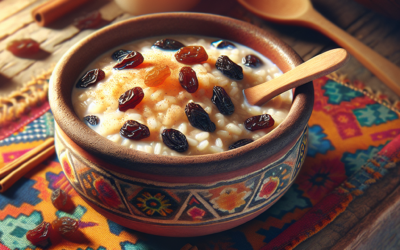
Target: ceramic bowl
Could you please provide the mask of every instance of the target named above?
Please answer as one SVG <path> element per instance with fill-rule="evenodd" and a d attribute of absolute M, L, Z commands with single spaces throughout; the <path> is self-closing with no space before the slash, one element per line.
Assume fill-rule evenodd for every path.
<path fill-rule="evenodd" d="M 81 121 L 74 112 L 71 97 L 72 89 L 84 68 L 99 55 L 113 48 L 137 39 L 164 35 L 189 34 L 223 38 L 234 41 L 254 49 L 273 61 L 284 73 L 302 62 L 301 58 L 286 44 L 266 31 L 244 22 L 221 16 L 191 13 L 170 13 L 142 16 L 118 23 L 97 31 L 71 48 L 58 63 L 51 78 L 50 87 L 50 103 L 56 122 L 56 151 L 66 176 L 71 184 L 87 203 L 104 216 L 124 226 L 147 233 L 168 236 L 196 236 L 214 233 L 237 226 L 253 218 L 266 210 L 280 198 L 288 189 L 297 175 L 306 155 L 308 134 L 307 123 L 312 111 L 313 101 L 313 86 L 311 82 L 295 89 L 293 102 L 287 118 L 271 132 L 253 143 L 230 151 L 207 155 L 176 157 L 150 154 L 130 149 L 112 142 L 96 133 Z"/>

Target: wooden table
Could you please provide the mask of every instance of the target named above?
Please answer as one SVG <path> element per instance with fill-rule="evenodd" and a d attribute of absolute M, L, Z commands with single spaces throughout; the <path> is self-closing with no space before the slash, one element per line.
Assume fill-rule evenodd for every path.
<path fill-rule="evenodd" d="M 100 11 L 104 20 L 105 25 L 132 17 L 125 13 L 111 0 L 92 0 L 73 13 L 69 14 L 47 28 L 40 27 L 35 23 L 30 15 L 31 9 L 47 0 L 2 0 L 0 4 L 0 98 L 7 96 L 12 92 L 19 89 L 32 78 L 52 68 L 66 51 L 74 44 L 95 30 L 79 30 L 71 24 L 78 17 L 95 10 Z M 314 236 L 299 245 L 297 249 L 323 249 L 327 248 L 342 249 L 346 247 L 352 247 L 362 249 L 366 246 L 374 246 L 383 249 L 384 244 L 398 244 L 394 240 L 399 239 L 400 205 L 400 169 L 395 172 L 373 187 L 362 197 L 353 202 L 346 211 L 339 216 L 336 220 Z M 312 0 L 314 6 L 326 17 L 334 23 L 400 67 L 400 21 L 394 21 L 363 7 L 355 2 L 347 0 Z M 294 48 L 301 57 L 305 60 L 325 51 L 337 47 L 335 43 L 313 30 L 297 27 L 279 25 L 262 20 L 246 10 L 235 1 L 227 0 L 214 1 L 210 0 L 203 0 L 193 11 L 213 13 L 228 16 L 246 21 L 270 31 Z M 351 80 L 359 80 L 363 82 L 374 91 L 384 93 L 391 101 L 400 100 L 397 96 L 355 59 L 351 58 L 347 66 L 338 71 Z M 31 38 L 39 42 L 44 53 L 35 58 L 27 59 L 17 58 L 5 49 L 8 42 L 16 39 Z"/>

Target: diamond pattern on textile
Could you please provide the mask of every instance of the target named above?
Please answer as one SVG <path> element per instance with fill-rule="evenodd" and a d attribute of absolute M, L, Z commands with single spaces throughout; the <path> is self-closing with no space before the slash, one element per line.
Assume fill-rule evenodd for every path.
<path fill-rule="evenodd" d="M 390 139 L 395 137 L 400 134 L 400 129 L 393 129 L 389 130 L 372 134 L 371 135 L 371 139 L 375 141 L 378 140 L 386 139 Z"/>
<path fill-rule="evenodd" d="M 328 150 L 333 150 L 335 149 L 332 144 L 330 140 L 326 139 L 324 139 L 328 136 L 323 132 L 323 128 L 319 125 L 314 125 L 309 128 L 309 142 L 307 156 L 315 157 L 316 153 L 326 154 Z"/>
<path fill-rule="evenodd" d="M 53 116 L 50 111 L 43 115 L 37 119 L 22 128 L 16 133 L 0 141 L 0 146 L 8 145 L 16 143 L 25 142 L 29 142 L 33 141 L 42 140 L 54 135 L 54 120 Z"/>
<path fill-rule="evenodd" d="M 319 201 L 329 193 L 335 188 L 341 184 L 347 178 L 344 164 L 341 162 L 339 156 L 338 158 L 324 159 L 320 162 L 313 159 L 307 159 L 300 174 L 295 183 L 299 185 L 299 189 L 304 191 L 305 195 L 309 197 L 313 204 Z"/>
<path fill-rule="evenodd" d="M 10 235 L 15 236 L 19 238 L 21 238 L 25 236 L 26 232 L 30 231 L 27 229 L 22 228 L 18 226 L 10 233 Z"/>
<path fill-rule="evenodd" d="M 25 233 L 35 227 L 43 221 L 43 218 L 40 212 L 34 211 L 31 215 L 27 216 L 22 214 L 15 218 L 8 216 L 2 221 L 0 221 L 0 242 L 11 249 L 24 249 L 28 247 L 28 246 L 33 247 L 30 243 L 25 237 Z"/>
<path fill-rule="evenodd" d="M 110 232 L 115 235 L 118 236 L 122 233 L 120 232 L 126 231 L 126 228 L 108 219 L 107 218 L 107 222 L 109 229 Z"/>
<path fill-rule="evenodd" d="M 72 197 L 77 196 L 77 194 L 66 178 L 64 173 L 61 169 L 59 173 L 60 174 L 58 174 L 51 172 L 50 171 L 46 173 L 46 181 L 48 182 L 48 186 L 47 187 L 52 190 L 57 190 L 55 189 L 59 188 L 63 189 L 66 193 Z"/>
<path fill-rule="evenodd" d="M 370 146 L 365 150 L 357 150 L 354 154 L 347 152 L 344 153 L 341 159 L 341 161 L 345 164 L 346 174 L 347 176 L 351 176 L 351 175 L 362 167 L 367 161 L 369 159 L 381 150 L 384 146 L 384 145 L 377 146 L 379 147 Z"/>
<path fill-rule="evenodd" d="M 367 127 L 371 127 L 373 125 L 378 125 L 384 123 L 388 121 L 394 120 L 398 118 L 398 116 L 395 112 L 384 106 L 380 104 L 376 103 L 377 104 L 372 104 L 368 105 L 364 108 L 358 109 L 353 110 L 353 112 L 361 126 Z"/>
<path fill-rule="evenodd" d="M 360 92 L 352 90 L 332 80 L 328 80 L 324 86 L 321 88 L 325 90 L 325 91 L 324 95 L 328 97 L 328 103 L 337 105 L 344 101 L 348 102 L 357 97 L 360 97 L 364 95 Z"/>
<path fill-rule="evenodd" d="M 353 113 L 349 112 L 338 112 L 332 116 L 334 122 L 337 127 L 337 130 L 342 139 L 346 139 L 355 137 L 363 135 L 362 134 L 361 129 L 360 129 L 356 119 Z"/>
<path fill-rule="evenodd" d="M 87 212 L 87 208 L 84 207 L 80 205 L 78 205 L 74 210 L 74 212 L 72 214 L 64 212 L 60 210 L 56 212 L 56 214 L 58 218 L 65 217 L 65 216 L 73 218 L 77 220 L 81 220 L 82 216 Z"/>
<path fill-rule="evenodd" d="M 263 213 L 256 217 L 257 220 L 266 221 L 268 217 L 272 217 L 280 219 L 288 212 L 293 212 L 297 208 L 303 209 L 305 208 L 312 207 L 312 203 L 308 198 L 303 196 L 304 192 L 298 188 L 298 184 L 294 184 L 273 206 Z"/>
<path fill-rule="evenodd" d="M 13 161 L 21 156 L 31 150 L 32 149 L 25 149 L 23 150 L 22 150 L 10 152 L 3 153 L 2 155 L 4 163 L 8 163 Z"/>
<path fill-rule="evenodd" d="M 40 192 L 32 186 L 37 182 L 35 180 L 29 179 L 23 177 L 19 180 L 9 189 L 4 193 L 0 195 L 0 210 L 4 209 L 7 204 L 10 204 L 16 207 L 20 207 L 22 204 L 26 203 L 34 206 L 43 200 L 39 196 Z"/>

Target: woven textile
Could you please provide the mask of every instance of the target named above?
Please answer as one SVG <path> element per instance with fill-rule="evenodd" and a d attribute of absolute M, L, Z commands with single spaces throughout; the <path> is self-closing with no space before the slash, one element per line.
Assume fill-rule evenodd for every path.
<path fill-rule="evenodd" d="M 268 210 L 251 221 L 231 230 L 208 236 L 189 238 L 169 238 L 140 233 L 123 227 L 101 216 L 83 201 L 71 187 L 66 179 L 56 156 L 44 162 L 16 183 L 11 189 L 0 195 L 0 249 L 35 249 L 25 238 L 25 233 L 43 221 L 52 221 L 59 217 L 67 216 L 80 220 L 80 229 L 89 240 L 83 244 L 70 243 L 64 240 L 58 246 L 49 246 L 49 249 L 73 249 L 98 250 L 102 249 L 151 250 L 178 250 L 188 243 L 201 249 L 228 249 L 232 250 L 263 249 L 290 249 L 320 230 L 339 214 L 346 209 L 347 205 L 367 188 L 400 163 L 400 121 L 399 114 L 360 92 L 325 77 L 314 81 L 315 93 L 314 111 L 309 122 L 309 147 L 306 160 L 294 184 L 280 200 Z M 54 124 L 51 112 L 47 112 L 0 142 L 0 168 L 41 143 L 43 139 L 53 134 Z M 76 207 L 73 213 L 68 214 L 56 210 L 50 202 L 51 191 L 61 187 L 71 196 Z"/>

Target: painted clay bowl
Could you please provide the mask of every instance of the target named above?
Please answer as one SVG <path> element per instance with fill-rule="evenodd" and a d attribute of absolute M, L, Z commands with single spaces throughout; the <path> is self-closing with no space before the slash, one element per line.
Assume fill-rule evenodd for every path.
<path fill-rule="evenodd" d="M 56 122 L 56 151 L 66 176 L 71 184 L 87 203 L 104 216 L 124 226 L 147 233 L 168 236 L 196 236 L 214 233 L 237 226 L 255 217 L 273 205 L 288 189 L 293 182 L 305 158 L 308 134 L 307 123 L 312 111 L 313 101 L 313 86 L 311 82 L 295 89 L 292 106 L 286 119 L 271 132 L 255 142 L 234 150 L 215 154 L 178 157 L 148 154 L 118 145 L 99 135 L 82 122 L 73 111 L 71 92 L 82 70 L 99 55 L 113 48 L 137 39 L 163 35 L 180 34 L 190 34 L 217 37 L 234 41 L 254 49 L 273 61 L 284 73 L 302 62 L 301 58 L 288 46 L 271 34 L 248 23 L 216 15 L 188 13 L 170 13 L 142 16 L 112 25 L 96 32 L 72 47 L 63 57 L 57 65 L 51 78 L 50 89 L 50 103 Z"/>

